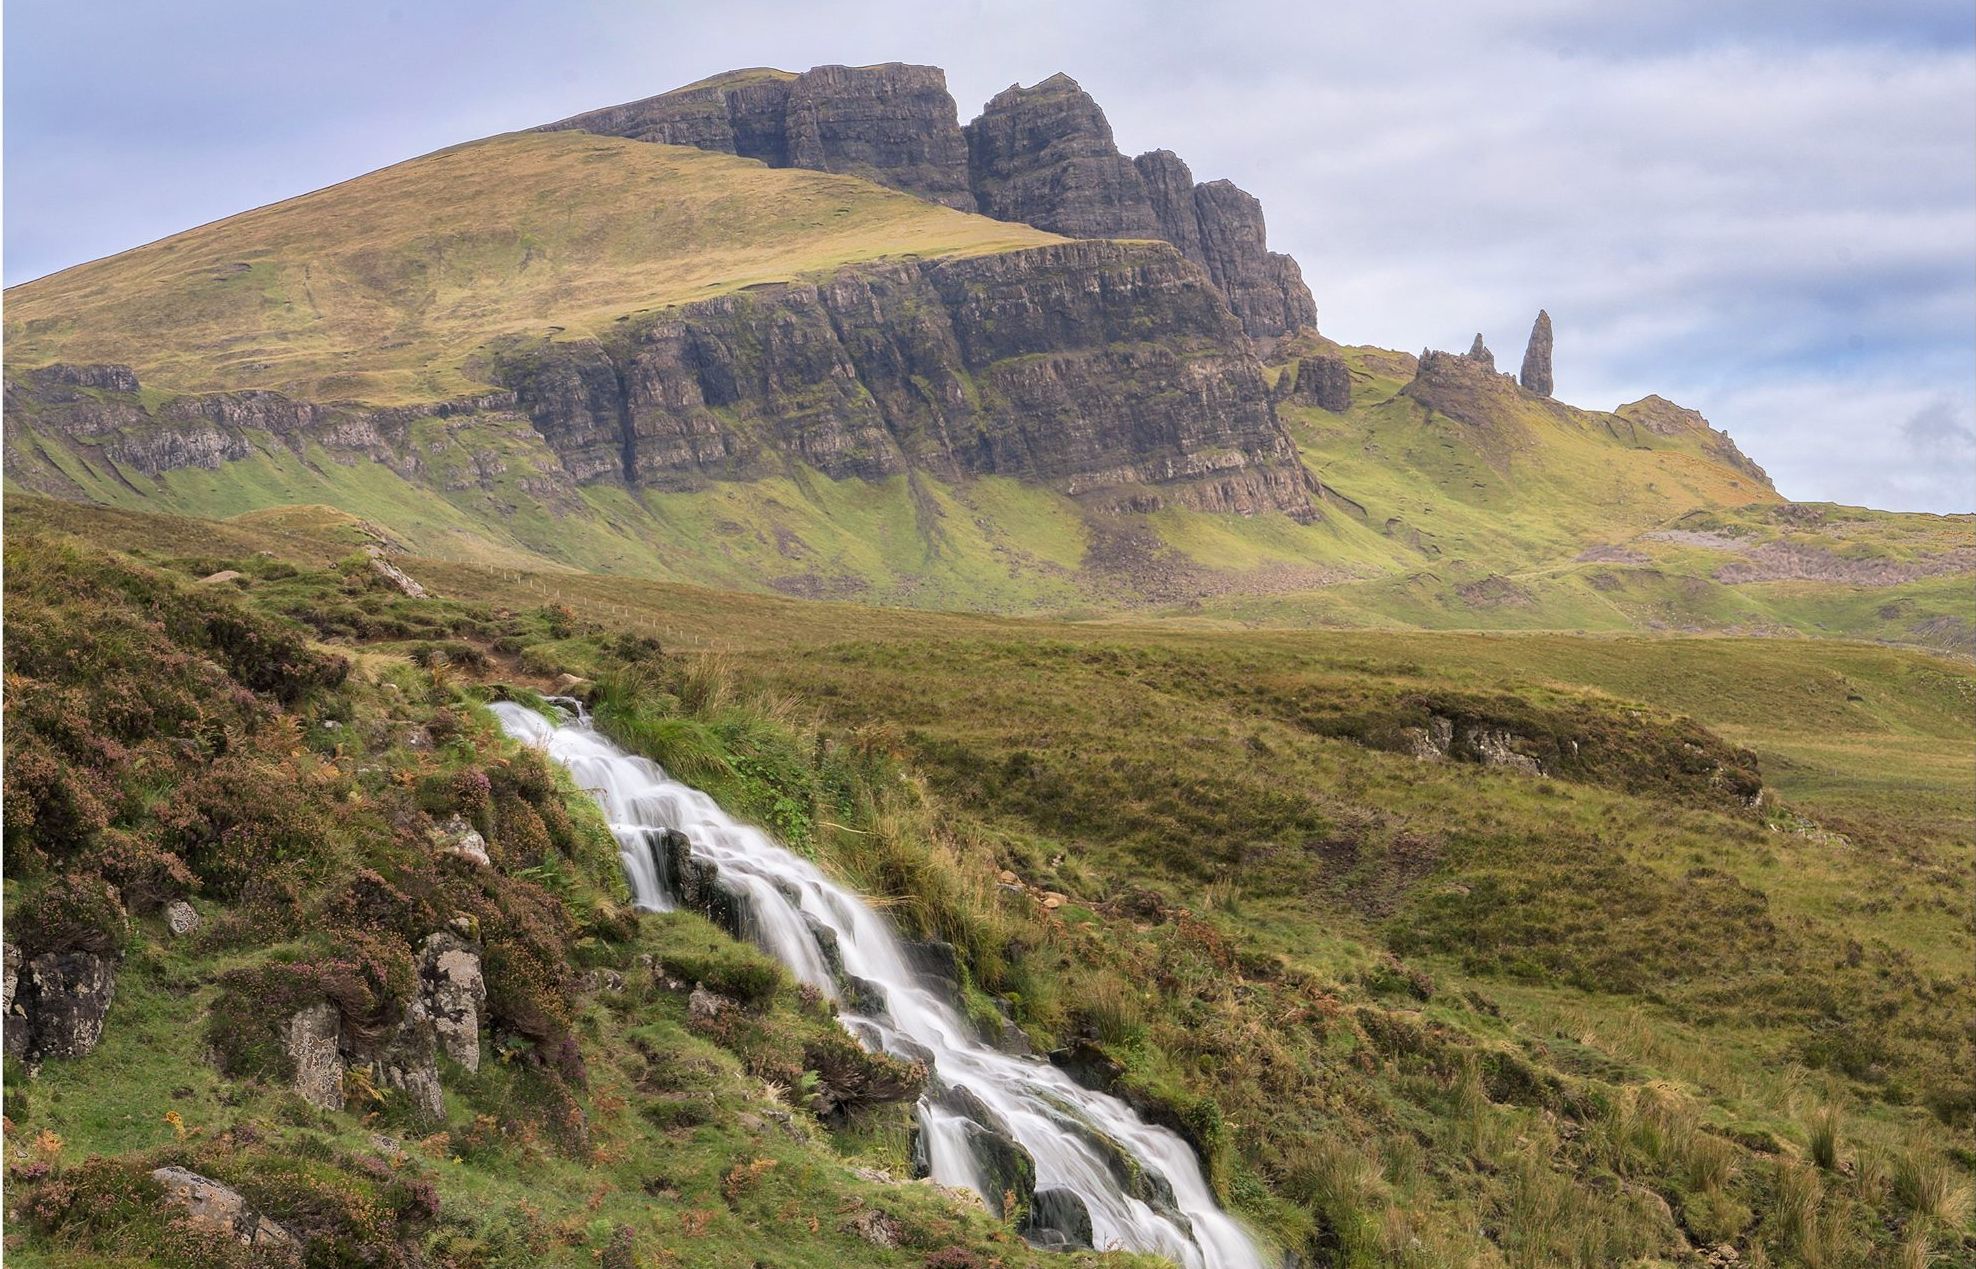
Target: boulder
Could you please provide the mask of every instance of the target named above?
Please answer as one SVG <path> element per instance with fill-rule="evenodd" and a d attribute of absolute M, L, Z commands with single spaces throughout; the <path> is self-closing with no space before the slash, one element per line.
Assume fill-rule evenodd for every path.
<path fill-rule="evenodd" d="M 382 548 L 373 544 L 366 546 L 365 551 L 369 554 L 372 570 L 410 598 L 424 598 L 428 594 L 423 586 L 386 559 Z"/>
<path fill-rule="evenodd" d="M 336 1006 L 328 1002 L 320 1002 L 300 1010 L 289 1018 L 284 1030 L 285 1049 L 294 1066 L 294 1090 L 310 1104 L 324 1110 L 341 1110 L 344 1105 L 343 1083 L 345 1067 L 341 1051 L 341 1016 Z"/>
<path fill-rule="evenodd" d="M 1068 1248 L 1087 1249 L 1093 1247 L 1093 1227 L 1088 1205 L 1074 1192 L 1064 1188 L 1055 1187 L 1036 1190 L 1024 1232 L 1037 1241 Z M 1038 1235 L 1055 1235 L 1055 1238 L 1039 1238 Z"/>
<path fill-rule="evenodd" d="M 227 569 L 210 574 L 198 579 L 199 585 L 228 583 L 242 578 L 243 574 L 236 570 Z"/>
<path fill-rule="evenodd" d="M 461 816 L 455 813 L 439 829 L 442 853 L 454 855 L 481 866 L 492 866 L 485 838 Z"/>
<path fill-rule="evenodd" d="M 6 1049 L 10 1055 L 34 1059 L 82 1057 L 92 1051 L 101 1039 L 114 992 L 116 967 L 110 958 L 89 952 L 73 951 L 38 955 L 19 968 L 7 1008 Z"/>
<path fill-rule="evenodd" d="M 4 986 L 0 990 L 0 1014 L 11 1018 L 16 990 L 22 964 L 22 954 L 19 948 L 7 942 L 4 946 Z"/>
<path fill-rule="evenodd" d="M 1522 388 L 1542 396 L 1551 396 L 1553 389 L 1552 359 L 1553 349 L 1552 323 L 1547 311 L 1540 310 L 1533 326 L 1521 367 L 1519 379 Z"/>
<path fill-rule="evenodd" d="M 1302 357 L 1298 362 L 1293 377 L 1287 375 L 1280 385 L 1282 399 L 1292 403 L 1312 405 L 1336 413 L 1343 413 L 1351 408 L 1352 377 L 1349 367 L 1342 358 L 1333 356 Z"/>
<path fill-rule="evenodd" d="M 444 1119 L 443 1093 L 436 1064 L 437 1039 L 433 1016 L 422 995 L 413 999 L 407 1006 L 399 1024 L 371 1060 L 370 1069 L 375 1086 L 402 1091 L 425 1122 L 436 1123 Z"/>
<path fill-rule="evenodd" d="M 204 921 L 188 901 L 182 900 L 174 901 L 166 907 L 165 914 L 168 928 L 174 936 L 182 937 L 196 931 Z"/>
<path fill-rule="evenodd" d="M 422 999 L 439 1052 L 471 1071 L 477 1071 L 480 1063 L 480 1028 L 487 997 L 480 956 L 470 945 L 451 933 L 437 933 L 428 937 L 422 947 L 419 965 Z"/>
<path fill-rule="evenodd" d="M 155 1169 L 150 1176 L 162 1186 L 166 1201 L 182 1209 L 191 1225 L 228 1236 L 267 1252 L 278 1262 L 289 1259 L 302 1248 L 299 1240 L 285 1228 L 256 1212 L 245 1197 L 229 1186 L 181 1167 L 171 1166 Z"/>

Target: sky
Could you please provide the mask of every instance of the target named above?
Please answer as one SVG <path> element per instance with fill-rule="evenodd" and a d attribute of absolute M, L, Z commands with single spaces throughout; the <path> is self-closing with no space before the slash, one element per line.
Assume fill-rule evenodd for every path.
<path fill-rule="evenodd" d="M 1733 436 L 1789 496 L 1908 510 L 1976 511 L 1976 7 L 1963 0 L 1268 0 L 1179 3 L 1174 0 L 723 0 L 719 3 L 439 0 L 313 5 L 223 0 L 7 0 L 4 17 L 4 277 L 9 285 L 441 147 L 647 95 L 738 66 L 910 61 L 944 66 L 964 121 L 999 89 L 1067 71 L 1103 105 L 1124 152 L 1173 148 L 1202 180 L 1227 177 L 1263 198 L 1273 247 L 1299 259 L 1327 334 L 1345 343 L 1464 349 L 1479 329 L 1505 366 L 1514 367 L 1538 307 L 1554 316 L 1558 397 L 1603 409 L 1655 392 L 1701 411 Z"/>

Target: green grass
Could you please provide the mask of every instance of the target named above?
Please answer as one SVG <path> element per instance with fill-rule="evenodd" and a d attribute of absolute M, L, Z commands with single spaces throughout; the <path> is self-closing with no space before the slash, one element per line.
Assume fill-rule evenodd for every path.
<path fill-rule="evenodd" d="M 308 400 L 387 404 L 448 399 L 476 389 L 465 365 L 479 348 L 500 335 L 597 335 L 621 316 L 881 258 L 977 254 L 1058 241 L 1041 231 L 946 209 L 864 181 L 798 169 L 773 169 L 729 156 L 575 132 L 511 134 L 458 146 L 11 288 L 6 327 L 10 366 L 99 361 L 131 362 L 146 386 L 176 392 L 271 387 Z"/>

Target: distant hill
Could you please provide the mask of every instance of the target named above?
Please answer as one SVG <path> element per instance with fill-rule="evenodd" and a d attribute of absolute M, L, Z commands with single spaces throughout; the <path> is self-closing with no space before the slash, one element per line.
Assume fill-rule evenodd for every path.
<path fill-rule="evenodd" d="M 1066 76 L 1006 91 L 963 128 L 937 69 L 895 66 L 739 72 L 527 133 L 466 144 L 10 289 L 7 304 L 7 486 L 67 499 L 219 518 L 299 503 L 329 505 L 384 525 L 408 547 L 431 555 L 915 606 L 1077 614 L 1132 609 L 1206 621 L 1834 633 L 1971 648 L 1971 621 L 1953 590 L 1970 572 L 1964 519 L 1838 514 L 1823 520 L 1810 555 L 1762 535 L 1800 533 L 1762 471 L 1699 415 L 1653 396 L 1612 413 L 1575 409 L 1549 396 L 1550 319 L 1519 382 L 1472 353 L 1425 356 L 1343 346 L 1319 334 L 1300 274 L 1266 250 L 1259 205 L 1224 181 L 1198 185 L 1170 152 L 1119 156 L 1101 110 Z M 1755 531 L 1693 529 L 1698 514 Z"/>

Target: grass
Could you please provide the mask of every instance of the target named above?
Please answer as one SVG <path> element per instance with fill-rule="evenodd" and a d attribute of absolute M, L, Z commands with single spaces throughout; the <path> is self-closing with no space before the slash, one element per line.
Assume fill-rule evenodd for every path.
<path fill-rule="evenodd" d="M 500 335 L 597 335 L 619 317 L 771 282 L 824 274 L 849 264 L 884 258 L 978 254 L 1058 241 L 1040 231 L 942 208 L 861 180 L 798 169 L 773 169 L 729 156 L 575 132 L 510 134 L 451 148 L 8 289 L 6 334 L 11 368 L 54 362 L 131 362 L 145 385 L 178 393 L 267 387 L 312 400 L 394 404 L 448 399 L 477 389 L 465 366 L 479 347 Z"/>
<path fill-rule="evenodd" d="M 334 594 L 350 524 L 326 512 L 253 517 L 205 534 L 197 522 L 69 511 L 66 525 L 135 547 L 186 575 L 244 563 L 243 603 L 299 616 L 385 674 L 422 675 L 402 659 L 448 639 L 482 651 L 453 661 L 460 678 L 600 674 L 599 718 L 886 904 L 898 922 L 962 948 L 973 1006 L 992 1013 L 999 995 L 1038 1044 L 1091 1043 L 1118 1067 L 1118 1088 L 1198 1142 L 1225 1197 L 1283 1244 L 1348 1263 L 1601 1263 L 1667 1254 L 1680 1236 L 1809 1263 L 1893 1262 L 1967 1237 L 1951 1147 L 1966 1138 L 1965 1057 L 1953 1020 L 1969 1012 L 1967 717 L 1976 679 L 1961 661 L 1869 645 L 1743 639 L 1206 630 L 932 614 L 721 593 L 622 579 L 407 561 L 444 599 L 358 604 Z M 1424 763 L 1366 742 L 1423 701 L 1488 700 L 1514 699 L 1517 729 L 1645 753 L 1682 713 L 1757 754 L 1772 794 L 1762 812 L 1636 785 L 1617 767 L 1544 780 L 1464 763 Z M 653 932 L 692 973 L 756 991 L 746 960 L 687 926 Z M 1821 1166 L 1818 1107 L 1838 1109 L 1853 1172 Z M 771 1152 L 725 1138 L 706 1185 Z M 900 1135 L 873 1125 L 837 1148 L 899 1155 Z M 260 540 L 295 549 L 293 572 L 251 555 Z M 766 1191 L 803 1172 L 787 1158 L 756 1178 Z M 10 534 L 55 527 L 10 505 Z M 1004 869 L 1028 887 L 1019 898 L 996 884 Z M 1032 896 L 1067 894 L 1054 916 Z"/>

